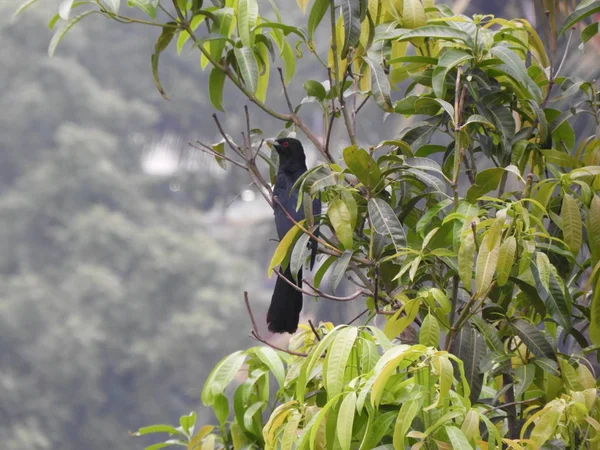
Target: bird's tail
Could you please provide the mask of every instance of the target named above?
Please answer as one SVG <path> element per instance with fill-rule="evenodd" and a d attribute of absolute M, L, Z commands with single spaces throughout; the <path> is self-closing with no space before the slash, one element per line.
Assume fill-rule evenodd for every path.
<path fill-rule="evenodd" d="M 285 333 L 283 332 L 293 333 L 297 330 L 300 314 L 303 304 L 303 298 L 302 293 L 297 290 L 283 279 L 281 277 L 277 277 L 276 283 L 267 316 L 267 320 L 268 330 L 275 333 Z M 282 273 L 292 284 L 301 285 L 301 281 L 297 284 L 293 278 L 289 267 Z M 298 274 L 298 280 L 302 280 L 302 271 L 300 270 Z"/>

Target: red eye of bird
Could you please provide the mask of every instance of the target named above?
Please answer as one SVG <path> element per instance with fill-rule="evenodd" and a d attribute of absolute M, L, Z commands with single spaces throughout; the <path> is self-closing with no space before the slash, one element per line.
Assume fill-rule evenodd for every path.
<path fill-rule="evenodd" d="M 289 145 L 289 143 L 288 142 L 284 142 L 283 145 L 284 147 L 288 147 Z"/>

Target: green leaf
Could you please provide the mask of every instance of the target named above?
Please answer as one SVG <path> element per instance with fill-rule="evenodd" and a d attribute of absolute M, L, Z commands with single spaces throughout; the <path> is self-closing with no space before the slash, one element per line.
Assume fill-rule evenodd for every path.
<path fill-rule="evenodd" d="M 291 418 L 287 422 L 285 426 L 284 430 L 282 434 L 281 445 L 281 450 L 292 450 L 293 444 L 297 441 L 298 437 L 298 427 L 300 422 L 302 418 L 301 414 L 296 413 L 291 415 Z"/>
<path fill-rule="evenodd" d="M 578 22 L 600 11 L 600 1 L 594 1 L 592 2 L 582 2 L 565 20 L 559 32 L 559 36 L 561 35 L 568 29 Z"/>
<path fill-rule="evenodd" d="M 595 22 L 589 25 L 588 25 L 582 30 L 581 35 L 581 39 L 584 43 L 588 41 L 596 35 L 599 31 L 599 27 L 600 23 L 599 22 Z"/>
<path fill-rule="evenodd" d="M 556 433 L 556 429 L 558 426 L 560 418 L 567 404 L 566 402 L 553 402 L 546 405 L 546 407 L 541 411 L 530 436 L 531 441 L 537 446 L 540 447 Z M 527 421 L 524 426 L 524 428 L 527 424 Z"/>
<path fill-rule="evenodd" d="M 120 6 L 120 0 L 103 0 L 103 4 L 107 7 L 108 10 L 114 14 L 118 14 L 118 13 Z"/>
<path fill-rule="evenodd" d="M 359 180 L 365 186 L 370 189 L 375 189 L 378 185 L 380 183 L 382 174 L 376 162 L 367 151 L 354 145 L 353 145 L 344 149 L 343 154 L 344 160 L 350 170 Z"/>
<path fill-rule="evenodd" d="M 289 264 L 290 270 L 294 279 L 297 281 L 297 275 L 304 264 L 306 258 L 309 253 L 309 249 L 308 244 L 310 237 L 307 233 L 302 233 L 296 242 L 292 251 Z"/>
<path fill-rule="evenodd" d="M 480 371 L 480 362 L 484 359 L 486 352 L 486 345 L 485 341 L 478 331 L 468 326 L 464 326 L 459 332 L 452 343 L 450 352 L 463 361 L 465 377 L 471 388 L 471 401 L 476 403 L 481 392 L 483 383 L 483 375 Z"/>
<path fill-rule="evenodd" d="M 240 48 L 234 48 L 234 53 L 240 73 L 245 85 L 249 91 L 253 93 L 256 92 L 258 80 L 258 65 L 254 54 L 251 48 L 244 47 Z"/>
<path fill-rule="evenodd" d="M 458 254 L 458 274 L 466 290 L 470 291 L 472 286 L 472 282 L 475 252 L 476 248 L 473 234 L 470 228 L 461 236 L 460 246 Z"/>
<path fill-rule="evenodd" d="M 318 289 L 320 288 L 320 284 L 323 277 L 327 272 L 329 268 L 333 263 L 337 261 L 337 256 L 331 255 L 320 265 L 314 277 L 314 286 Z"/>
<path fill-rule="evenodd" d="M 540 102 L 542 98 L 541 88 L 530 78 L 524 63 L 514 51 L 503 45 L 492 47 L 491 53 L 504 62 L 504 66 L 498 67 L 502 70 L 526 87 L 526 91 L 533 95 L 535 101 Z"/>
<path fill-rule="evenodd" d="M 338 331 L 334 340 L 328 351 L 324 364 L 323 373 L 324 384 L 327 391 L 328 399 L 332 399 L 343 391 L 344 384 L 344 375 L 347 368 L 347 363 L 358 333 L 358 328 L 349 326 L 343 328 Z"/>
<path fill-rule="evenodd" d="M 473 43 L 471 37 L 466 32 L 446 26 L 434 25 L 427 25 L 413 30 L 401 35 L 398 40 L 400 41 L 404 41 L 416 38 L 434 38 L 444 40 L 459 40 L 464 42 L 471 47 Z"/>
<path fill-rule="evenodd" d="M 510 324 L 511 326 L 529 350 L 538 358 L 547 358 L 556 361 L 557 359 L 555 352 L 550 343 L 539 329 L 536 328 L 527 321 L 520 319 Z"/>
<path fill-rule="evenodd" d="M 421 299 L 414 299 L 405 302 L 404 307 L 399 309 L 394 315 L 387 320 L 384 326 L 383 332 L 386 337 L 390 339 L 393 339 L 401 333 L 410 325 L 414 322 L 414 320 L 418 313 L 421 302 Z"/>
<path fill-rule="evenodd" d="M 375 198 L 371 198 L 368 203 L 368 211 L 372 226 L 375 232 L 386 237 L 390 238 L 393 243 L 396 250 L 403 248 L 406 242 L 406 236 L 403 228 L 393 210 L 389 204 L 383 200 Z"/>
<path fill-rule="evenodd" d="M 39 0 L 28 0 L 19 7 L 14 14 L 13 18 L 15 18 L 28 8 L 37 2 Z"/>
<path fill-rule="evenodd" d="M 280 242 L 277 247 L 272 257 L 268 270 L 268 276 L 271 277 L 274 268 L 280 265 L 284 261 L 287 254 L 292 245 L 296 240 L 298 236 L 302 231 L 297 225 L 294 225 L 286 234 Z M 304 224 L 305 220 L 303 220 L 299 222 L 300 226 Z"/>
<path fill-rule="evenodd" d="M 566 330 L 571 330 L 571 307 L 570 300 L 565 295 L 562 287 L 553 270 L 550 270 L 549 275 L 549 289 L 548 291 L 549 295 L 546 302 L 548 310 L 551 314 L 553 319 Z"/>
<path fill-rule="evenodd" d="M 594 287 L 592 300 L 590 305 L 589 336 L 591 341 L 596 345 L 600 345 L 600 277 Z"/>
<path fill-rule="evenodd" d="M 542 317 L 546 317 L 546 306 L 541 298 L 539 293 L 537 289 L 525 281 L 515 277 L 509 277 L 509 280 L 517 285 L 519 288 L 528 299 L 538 314 Z"/>
<path fill-rule="evenodd" d="M 475 184 L 470 187 L 467 192 L 467 201 L 474 203 L 479 200 L 479 197 L 497 188 L 504 172 L 503 168 L 492 167 L 478 172 L 475 180 Z"/>
<path fill-rule="evenodd" d="M 185 30 L 181 30 L 178 37 L 177 42 L 177 50 L 178 54 L 180 54 L 186 42 L 188 41 L 190 37 L 189 33 Z M 206 16 L 202 15 L 197 15 L 192 18 L 190 23 L 190 27 L 194 32 L 198 26 L 204 21 Z"/>
<path fill-rule="evenodd" d="M 473 450 L 473 447 L 469 443 L 467 438 L 461 429 L 454 426 L 445 426 L 445 430 L 452 445 L 453 450 Z"/>
<path fill-rule="evenodd" d="M 413 421 L 417 416 L 422 408 L 423 400 L 423 394 L 417 394 L 418 396 L 410 398 L 402 404 L 397 416 L 394 428 L 393 439 L 393 444 L 395 449 L 404 449 L 406 446 L 406 435 L 410 428 Z"/>
<path fill-rule="evenodd" d="M 541 252 L 535 252 L 535 265 L 537 269 L 538 275 L 541 283 L 548 292 L 549 289 L 549 281 L 551 268 L 551 264 L 548 257 L 545 253 Z"/>
<path fill-rule="evenodd" d="M 371 70 L 370 74 L 371 82 L 371 92 L 376 103 L 381 109 L 387 112 L 393 112 L 394 110 L 393 106 L 392 106 L 390 94 L 391 90 L 389 81 L 381 65 L 375 60 L 369 57 L 363 59 L 369 66 Z"/>
<path fill-rule="evenodd" d="M 153 19 L 156 19 L 156 8 L 158 4 L 158 1 L 152 0 L 128 0 L 128 7 L 136 7 L 144 12 Z M 203 16 L 195 16 L 198 17 L 205 17 Z"/>
<path fill-rule="evenodd" d="M 276 351 L 269 347 L 263 347 L 255 347 L 254 351 L 256 355 L 269 369 L 274 376 L 278 383 L 280 387 L 284 387 L 285 375 L 285 368 L 283 363 Z"/>
<path fill-rule="evenodd" d="M 284 63 L 284 80 L 287 86 L 291 80 L 295 72 L 296 66 L 296 61 L 293 49 L 286 40 L 281 51 L 281 56 Z"/>
<path fill-rule="evenodd" d="M 425 13 L 425 9 L 421 1 L 422 0 L 404 0 L 403 4 L 402 21 L 402 27 L 408 29 L 415 29 L 419 27 L 425 26 L 427 23 L 427 18 Z"/>
<path fill-rule="evenodd" d="M 214 399 L 213 406 L 213 410 L 218 421 L 223 427 L 229 416 L 230 411 L 227 397 L 221 393 L 217 393 Z"/>
<path fill-rule="evenodd" d="M 345 250 L 343 254 L 339 257 L 334 268 L 332 272 L 331 281 L 331 288 L 333 292 L 339 284 L 343 278 L 346 272 L 349 263 L 352 257 L 353 252 L 350 250 Z"/>
<path fill-rule="evenodd" d="M 509 236 L 501 245 L 499 251 L 498 262 L 496 272 L 497 270 L 497 278 L 496 278 L 498 286 L 503 286 L 507 282 L 515 262 L 516 249 L 517 247 L 515 236 Z"/>
<path fill-rule="evenodd" d="M 238 0 L 237 16 L 238 32 L 240 38 L 244 46 L 251 48 L 254 44 L 254 34 L 252 31 L 253 27 L 256 25 L 258 17 L 258 5 L 256 0 Z"/>
<path fill-rule="evenodd" d="M 484 295 L 487 291 L 491 284 L 496 267 L 498 262 L 500 246 L 499 243 L 499 235 L 496 233 L 488 232 L 485 236 L 480 246 L 476 264 L 475 275 L 475 290 L 477 295 Z"/>
<path fill-rule="evenodd" d="M 344 397 L 340 407 L 337 420 L 337 436 L 340 444 L 341 450 L 349 450 L 351 445 L 353 424 L 356 413 L 356 404 L 357 398 L 356 393 L 353 391 Z"/>
<path fill-rule="evenodd" d="M 514 387 L 515 393 L 515 398 L 520 398 L 527 390 L 532 383 L 534 379 L 535 375 L 535 364 L 527 364 L 515 368 L 515 383 Z"/>
<path fill-rule="evenodd" d="M 209 375 L 206 381 L 202 392 L 201 399 L 205 406 L 212 406 L 214 403 L 217 395 L 223 394 L 225 389 L 235 377 L 246 359 L 246 352 L 238 351 L 221 360 Z"/>
<path fill-rule="evenodd" d="M 327 214 L 338 238 L 344 249 L 349 250 L 353 249 L 353 230 L 351 226 L 351 215 L 346 203 L 339 197 L 332 200 L 329 204 Z"/>
<path fill-rule="evenodd" d="M 565 193 L 563 197 L 561 212 L 560 216 L 562 220 L 562 228 L 564 241 L 575 256 L 578 255 L 582 242 L 582 221 L 578 203 L 572 195 Z"/>
<path fill-rule="evenodd" d="M 68 20 L 69 16 L 74 0 L 63 0 L 59 5 L 58 12 L 59 16 L 64 20 Z"/>
<path fill-rule="evenodd" d="M 315 0 L 315 1 L 310 11 L 307 26 L 310 41 L 314 41 L 314 33 L 316 29 L 322 20 L 328 9 L 330 4 L 330 0 Z"/>
<path fill-rule="evenodd" d="M 491 128 L 491 129 L 495 129 L 495 127 L 493 123 L 492 123 L 484 117 L 478 114 L 472 114 L 464 123 L 462 126 L 463 128 L 470 124 L 475 123 L 479 123 L 487 126 Z"/>
<path fill-rule="evenodd" d="M 85 17 L 98 11 L 92 10 L 94 11 L 87 11 L 77 16 L 72 19 L 62 28 L 56 31 L 50 41 L 48 49 L 48 54 L 51 58 L 53 56 L 58 45 L 62 40 L 69 30 L 78 22 Z"/>
<path fill-rule="evenodd" d="M 220 111 L 224 111 L 223 104 L 222 105 L 223 97 L 223 91 L 226 78 L 226 74 L 220 69 L 215 67 L 211 71 L 209 77 L 209 98 L 211 103 L 214 108 Z"/>
<path fill-rule="evenodd" d="M 431 347 L 437 348 L 439 344 L 440 328 L 439 324 L 435 316 L 429 313 L 423 320 L 419 333 L 419 343 L 426 346 Z"/>
<path fill-rule="evenodd" d="M 344 23 L 344 39 L 341 54 L 342 59 L 346 58 L 350 49 L 356 47 L 360 37 L 361 31 L 360 6 L 360 0 L 341 0 L 342 11 L 342 15 Z"/>
<path fill-rule="evenodd" d="M 174 427 L 170 425 L 158 424 L 159 425 L 154 425 L 141 428 L 136 432 L 132 434 L 135 436 L 141 436 L 149 434 L 158 433 L 168 433 L 171 435 L 178 435 L 184 437 L 185 435 Z"/>
<path fill-rule="evenodd" d="M 442 99 L 446 97 L 446 79 L 449 72 L 451 70 L 457 66 L 473 59 L 472 55 L 463 51 L 451 48 L 447 48 L 440 58 L 438 63 L 434 69 L 432 77 L 432 86 L 436 96 Z M 451 120 L 455 120 L 453 112 L 450 116 Z"/>
<path fill-rule="evenodd" d="M 319 82 L 315 80 L 308 80 L 304 82 L 303 86 L 308 96 L 314 97 L 321 101 L 326 100 L 327 93 L 324 86 Z"/>

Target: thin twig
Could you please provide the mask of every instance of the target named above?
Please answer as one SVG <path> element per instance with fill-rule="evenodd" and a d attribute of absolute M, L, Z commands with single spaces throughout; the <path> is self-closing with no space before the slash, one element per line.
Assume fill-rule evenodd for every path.
<path fill-rule="evenodd" d="M 250 305 L 247 291 L 244 291 L 244 299 L 245 303 L 252 325 L 252 329 L 250 333 L 250 337 L 272 348 L 295 356 L 304 357 L 309 356 L 305 353 L 297 352 L 287 349 L 285 349 L 269 342 L 266 339 L 262 338 L 258 330 Z"/>
<path fill-rule="evenodd" d="M 484 414 L 488 414 L 496 410 L 500 409 L 504 409 L 505 407 L 522 404 L 530 403 L 537 400 L 539 400 L 543 397 L 536 397 L 528 399 L 521 401 L 516 401 L 508 403 L 503 403 L 497 406 L 491 408 L 483 412 Z"/>
<path fill-rule="evenodd" d="M 371 96 L 370 92 L 369 94 L 367 94 L 363 100 L 356 109 L 355 111 L 355 115 L 357 115 L 362 108 L 367 102 Z"/>
<path fill-rule="evenodd" d="M 233 164 L 247 171 L 247 166 L 231 158 L 224 154 L 219 153 L 215 151 L 205 144 L 200 141 L 197 141 L 201 147 L 196 146 L 192 143 L 188 143 L 191 147 L 203 152 L 211 155 L 217 158 L 221 158 L 232 163 Z"/>
<path fill-rule="evenodd" d="M 285 275 L 278 270 L 273 270 L 273 274 L 274 272 L 279 278 L 283 280 L 297 291 L 305 295 L 316 297 L 318 296 L 316 292 L 310 292 L 297 285 L 284 276 Z"/>
<path fill-rule="evenodd" d="M 240 147 L 236 144 L 230 140 L 229 136 L 226 134 L 220 122 L 216 113 L 215 114 L 214 112 L 212 116 L 215 122 L 220 133 L 224 139 L 225 141 L 230 147 L 233 150 L 241 156 L 244 156 L 240 149 Z"/>
<path fill-rule="evenodd" d="M 369 309 L 365 309 L 358 315 L 348 322 L 347 325 L 350 325 L 356 321 L 366 313 L 370 310 Z"/>
<path fill-rule="evenodd" d="M 277 69 L 279 73 L 285 99 L 291 115 L 295 114 L 294 109 L 289 96 L 285 82 L 282 68 L 278 67 Z"/>
<path fill-rule="evenodd" d="M 343 297 L 334 296 L 323 292 L 314 286 L 309 282 L 305 279 L 302 281 L 307 284 L 310 288 L 314 290 L 320 297 L 334 301 L 341 302 L 345 302 L 354 300 L 359 297 L 365 295 L 371 295 L 370 293 L 365 291 L 362 289 L 357 290 L 355 293 L 349 296 Z"/>
<path fill-rule="evenodd" d="M 319 341 L 321 340 L 321 338 L 318 333 L 317 330 L 311 320 L 309 318 L 308 322 L 318 342 Z"/>

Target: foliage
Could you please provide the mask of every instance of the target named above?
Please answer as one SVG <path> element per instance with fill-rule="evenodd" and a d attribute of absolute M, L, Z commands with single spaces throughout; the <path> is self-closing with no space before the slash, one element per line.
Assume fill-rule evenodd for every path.
<path fill-rule="evenodd" d="M 179 444 L 192 448 L 404 448 L 571 448 L 596 448 L 600 439 L 600 411 L 597 400 L 597 377 L 589 360 L 600 344 L 600 259 L 599 137 L 577 136 L 572 124 L 579 116 L 599 124 L 597 83 L 561 76 L 562 63 L 556 63 L 529 22 L 477 15 L 469 19 L 429 0 L 343 1 L 337 7 L 328 0 L 298 1 L 300 8 L 308 11 L 306 29 L 285 23 L 273 3 L 274 22 L 264 18 L 255 0 L 215 1 L 213 5 L 175 0 L 169 23 L 154 23 L 159 2 L 130 2 L 147 13 L 152 22 L 121 16 L 119 1 L 91 4 L 98 13 L 120 21 L 139 22 L 162 27 L 152 58 L 153 75 L 159 91 L 166 96 L 158 75 L 159 56 L 176 36 L 179 50 L 190 40 L 201 53 L 201 68 L 210 68 L 209 89 L 214 108 L 221 109 L 224 83 L 231 82 L 263 111 L 304 133 L 326 160 L 299 180 L 300 190 L 329 202 L 328 212 L 319 218 L 324 235 L 319 243 L 328 260 L 316 274 L 314 286 L 322 295 L 324 271 L 332 274 L 333 286 L 347 273 L 359 286 L 356 297 L 365 296 L 370 319 L 379 315 L 387 318 L 384 328 L 322 325 L 293 335 L 288 356 L 262 347 L 232 354 L 221 362 L 207 379 L 201 400 L 214 411 L 220 426 L 195 429 L 195 415 L 183 416 L 179 429 L 162 425 L 141 429 L 138 434 L 168 432 L 171 438 L 150 448 Z M 410 118 L 396 137 L 362 149 L 355 125 L 364 101 L 373 100 L 386 115 L 397 114 Z M 242 146 L 229 141 L 231 151 L 206 149 L 217 158 L 237 162 L 266 190 L 254 154 L 266 161 L 264 171 L 276 165 L 248 127 Z M 307 98 L 295 108 L 286 90 L 303 51 L 323 63 L 322 80 L 303 80 Z M 281 114 L 266 103 L 268 89 L 272 84 L 269 58 L 282 60 L 281 80 L 289 112 Z M 320 109 L 328 136 L 322 141 L 308 128 L 297 112 L 312 105 Z M 341 160 L 334 160 L 329 149 L 331 130 L 340 118 L 350 141 Z M 585 1 L 569 16 L 560 32 L 597 12 L 598 1 Z M 305 240 L 289 238 L 278 247 L 277 263 L 286 261 Z M 325 58 L 314 37 L 329 18 L 330 41 Z M 278 407 L 270 408 L 270 374 L 278 381 Z M 418 343 L 399 343 L 393 339 L 410 329 L 418 333 Z M 226 390 L 245 363 L 247 374 L 228 398 Z M 294 234 L 311 233 L 312 226 L 299 225 Z M 64 34 L 64 28 L 50 44 L 51 54 Z M 402 90 L 402 99 L 396 100 L 392 88 Z M 556 35 L 559 27 L 551 23 L 548 31 Z"/>

